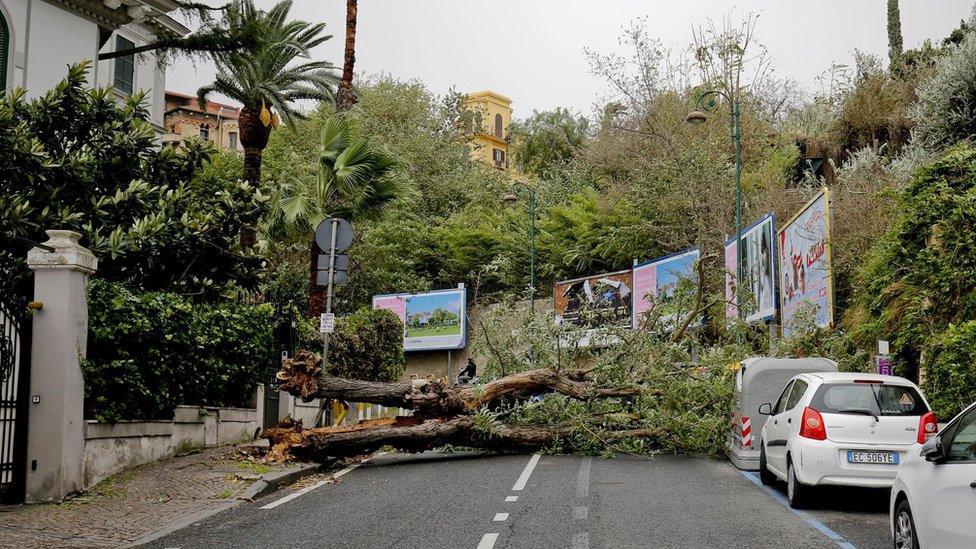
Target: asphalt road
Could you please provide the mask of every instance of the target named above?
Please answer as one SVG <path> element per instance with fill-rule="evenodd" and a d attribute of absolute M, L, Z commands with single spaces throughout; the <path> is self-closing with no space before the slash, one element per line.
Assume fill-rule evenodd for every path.
<path fill-rule="evenodd" d="M 154 542 L 150 547 L 167 548 L 267 547 L 368 548 L 469 548 L 564 547 L 568 548 L 685 547 L 757 548 L 762 547 L 834 548 L 839 547 L 876 548 L 891 547 L 886 524 L 887 491 L 839 490 L 822 491 L 809 512 L 794 512 L 786 506 L 783 491 L 762 487 L 754 475 L 743 474 L 725 461 L 664 456 L 651 459 L 624 457 L 609 460 L 576 456 L 499 456 L 468 453 L 381 456 L 342 476 L 337 482 L 302 491 L 288 489 L 212 517 Z"/>

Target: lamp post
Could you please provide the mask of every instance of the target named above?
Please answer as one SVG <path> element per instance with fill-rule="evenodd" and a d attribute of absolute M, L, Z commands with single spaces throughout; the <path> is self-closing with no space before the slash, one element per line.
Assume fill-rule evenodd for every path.
<path fill-rule="evenodd" d="M 701 111 L 714 112 L 718 109 L 717 96 L 726 99 L 729 105 L 732 122 L 732 138 L 734 143 L 735 157 L 736 192 L 735 213 L 736 239 L 736 309 L 738 317 L 743 319 L 743 311 L 741 305 L 741 288 L 744 278 L 743 251 L 741 246 L 742 232 L 742 196 L 741 175 L 742 169 L 741 146 L 740 105 L 737 97 L 733 98 L 729 94 L 719 90 L 709 90 L 701 93 L 696 99 L 696 107 L 702 110 L 695 110 L 686 115 L 686 121 L 692 124 L 699 125 L 707 121 L 707 115 Z M 742 337 L 740 333 L 737 338 L 740 344 Z"/>
<path fill-rule="evenodd" d="M 516 181 L 512 186 L 510 192 L 504 195 L 501 199 L 505 202 L 512 203 L 518 201 L 519 197 L 519 190 L 521 189 L 527 192 L 529 200 L 530 232 L 530 283 L 529 287 L 530 293 L 530 303 L 531 317 L 533 321 L 531 328 L 532 338 L 532 344 L 531 351 L 533 366 L 536 366 L 535 331 L 534 321 L 535 313 L 536 267 L 536 240 L 535 236 L 536 228 L 536 194 L 534 189 L 522 181 Z"/>

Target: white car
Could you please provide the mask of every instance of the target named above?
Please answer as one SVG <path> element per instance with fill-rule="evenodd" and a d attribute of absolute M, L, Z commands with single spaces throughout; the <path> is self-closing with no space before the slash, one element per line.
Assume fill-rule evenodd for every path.
<path fill-rule="evenodd" d="M 899 470 L 892 489 L 890 511 L 891 529 L 895 547 L 899 549 L 938 548 L 976 548 L 976 402 L 949 423 L 940 435 L 932 438 L 922 446 L 920 452 L 913 452 Z"/>
<path fill-rule="evenodd" d="M 821 372 L 800 374 L 792 378 L 775 404 L 765 403 L 759 407 L 759 412 L 769 416 L 761 432 L 760 449 L 760 476 L 763 484 L 772 485 L 779 479 L 787 482 L 787 496 L 791 507 L 801 508 L 813 486 L 836 485 L 885 488 L 892 486 L 899 466 L 908 456 L 914 445 L 934 435 L 938 429 L 936 418 L 916 385 L 901 377 L 854 373 Z"/>

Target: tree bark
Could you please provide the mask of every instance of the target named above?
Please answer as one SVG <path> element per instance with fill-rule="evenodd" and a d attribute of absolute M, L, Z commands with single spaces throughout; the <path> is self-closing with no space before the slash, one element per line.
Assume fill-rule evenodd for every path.
<path fill-rule="evenodd" d="M 422 420 L 414 417 L 402 417 L 364 421 L 350 427 L 326 427 L 304 430 L 300 423 L 266 430 L 263 436 L 269 440 L 271 449 L 266 459 L 270 461 L 286 461 L 294 459 L 305 461 L 326 462 L 332 459 L 359 456 L 389 446 L 412 453 L 429 450 L 448 445 L 461 446 L 503 452 L 532 452 L 558 444 L 560 440 L 571 436 L 575 429 L 572 424 L 535 427 L 527 426 L 495 425 L 488 431 L 479 430 L 473 416 L 460 416 L 455 418 Z M 652 429 L 643 428 L 604 432 L 598 436 L 607 443 L 627 438 L 645 438 L 662 436 L 666 432 L 664 428 Z"/>
<path fill-rule="evenodd" d="M 355 44 L 358 6 L 357 0 L 347 0 L 346 34 L 345 43 L 343 72 L 338 94 L 337 106 L 338 110 L 349 110 L 356 102 L 356 98 L 352 87 L 355 59 Z"/>
<path fill-rule="evenodd" d="M 571 434 L 577 425 L 520 426 L 495 423 L 486 432 L 476 424 L 476 412 L 483 407 L 492 407 L 507 401 L 527 398 L 535 394 L 555 392 L 580 400 L 617 397 L 660 395 L 658 390 L 637 386 L 597 387 L 588 378 L 593 369 L 559 372 L 546 368 L 530 370 L 497 379 L 482 385 L 453 387 L 438 381 L 423 379 L 386 383 L 321 376 L 321 357 L 302 349 L 294 357 L 285 360 L 278 374 L 279 388 L 307 401 L 318 398 L 375 404 L 413 410 L 413 416 L 364 421 L 352 426 L 328 427 L 304 429 L 300 423 L 287 418 L 276 428 L 266 430 L 263 436 L 270 441 L 272 448 L 267 459 L 276 461 L 299 459 L 323 462 L 329 459 L 361 455 L 388 446 L 411 452 L 424 451 L 449 444 L 498 451 L 533 451 L 550 446 Z M 606 442 L 628 437 L 656 437 L 663 433 L 660 429 L 600 430 L 597 436 Z M 606 417 L 599 421 L 605 425 Z"/>
<path fill-rule="evenodd" d="M 303 399 L 324 398 L 410 409 L 422 417 L 450 417 L 471 414 L 483 406 L 489 406 L 508 398 L 527 398 L 535 394 L 555 392 L 581 400 L 642 395 L 656 395 L 658 391 L 635 386 L 627 386 L 604 388 L 595 386 L 586 379 L 590 372 L 582 370 L 562 373 L 546 368 L 534 369 L 503 377 L 482 385 L 450 386 L 435 380 L 422 379 L 389 383 L 356 380 L 326 376 L 321 377 L 321 359 L 312 352 L 301 350 L 294 357 L 283 362 L 282 370 L 277 374 L 281 389 Z"/>

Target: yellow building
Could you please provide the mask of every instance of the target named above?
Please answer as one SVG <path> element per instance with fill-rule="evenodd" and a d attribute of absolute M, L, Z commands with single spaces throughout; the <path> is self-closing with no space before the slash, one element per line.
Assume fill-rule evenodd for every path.
<path fill-rule="evenodd" d="M 480 114 L 480 125 L 476 129 L 473 141 L 472 157 L 493 165 L 497 168 L 503 170 L 508 170 L 509 162 L 509 151 L 508 128 L 512 119 L 511 99 L 493 91 L 487 90 L 468 94 L 465 106 L 469 110 Z"/>

